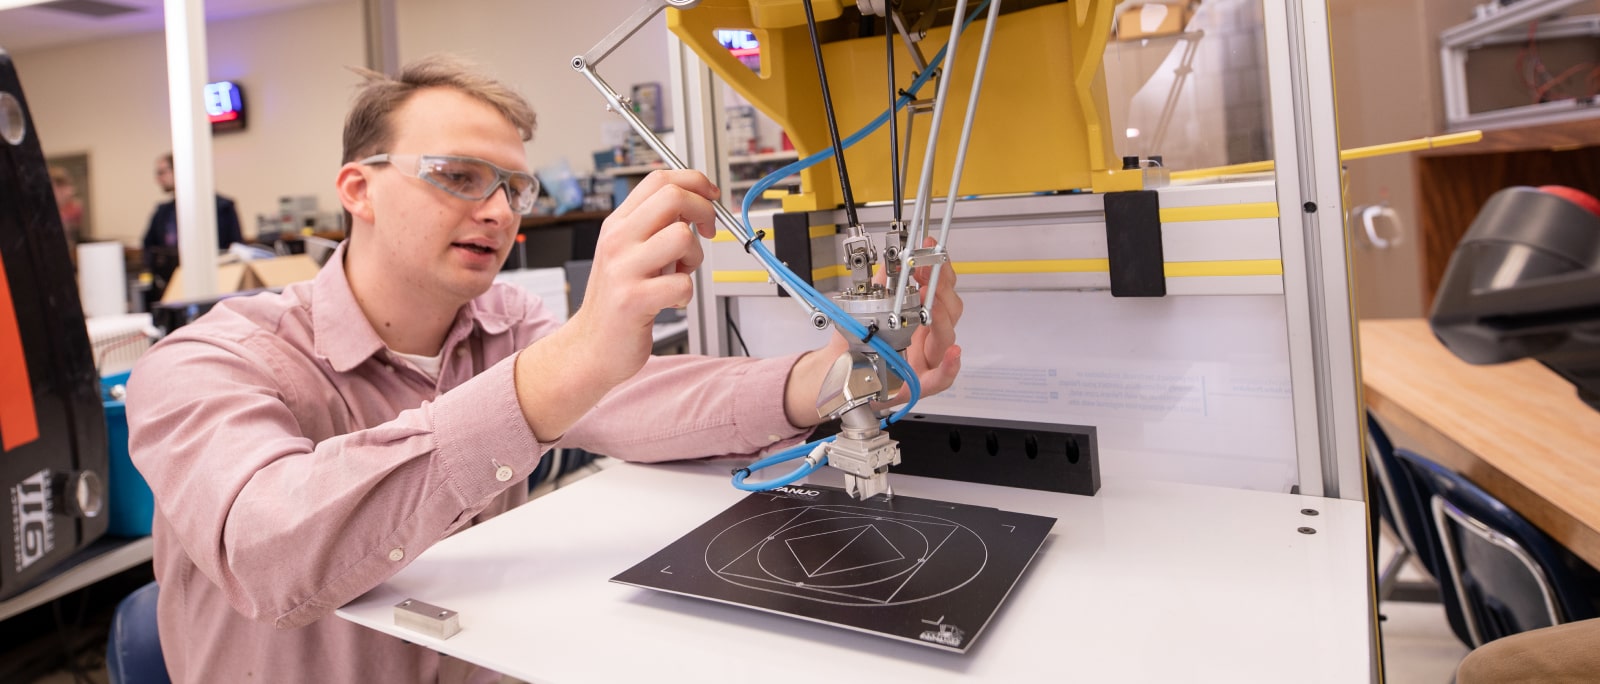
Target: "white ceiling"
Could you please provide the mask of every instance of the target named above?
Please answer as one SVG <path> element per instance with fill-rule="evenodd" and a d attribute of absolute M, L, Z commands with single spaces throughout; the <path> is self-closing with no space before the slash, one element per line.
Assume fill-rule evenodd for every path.
<path fill-rule="evenodd" d="M 36 6 L 0 10 L 0 48 L 10 52 L 17 52 L 81 42 L 112 36 L 164 30 L 163 0 L 100 0 L 112 4 L 136 8 L 140 11 L 102 18 L 98 18 Z M 309 5 L 351 2 L 356 0 L 204 0 L 207 21 L 217 21 L 283 10 Z M 17 3 L 0 0 L 0 7 Z"/>

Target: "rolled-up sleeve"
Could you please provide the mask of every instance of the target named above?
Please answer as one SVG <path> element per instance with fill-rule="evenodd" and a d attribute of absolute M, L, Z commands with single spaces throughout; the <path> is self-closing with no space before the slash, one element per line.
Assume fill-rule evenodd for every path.
<path fill-rule="evenodd" d="M 317 442 L 305 436 L 293 408 L 329 402 L 295 380 L 307 374 L 267 336 L 234 340 L 170 339 L 146 354 L 130 378 L 128 404 L 131 455 L 188 556 L 242 615 L 286 628 L 309 624 L 382 582 L 450 532 L 463 525 L 509 486 L 521 485 L 548 446 L 537 443 L 516 402 L 512 356 L 464 384 L 385 423 Z"/>

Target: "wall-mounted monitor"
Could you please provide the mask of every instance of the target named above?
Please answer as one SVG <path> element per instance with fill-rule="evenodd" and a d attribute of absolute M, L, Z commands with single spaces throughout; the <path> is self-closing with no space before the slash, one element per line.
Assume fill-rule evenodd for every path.
<path fill-rule="evenodd" d="M 229 81 L 206 84 L 204 91 L 204 101 L 206 110 L 213 132 L 240 130 L 246 126 L 246 114 L 242 92 L 238 85 Z"/>
<path fill-rule="evenodd" d="M 718 41 L 729 50 L 732 55 L 754 71 L 760 73 L 760 44 L 754 33 L 746 30 L 717 29 L 715 33 Z"/>

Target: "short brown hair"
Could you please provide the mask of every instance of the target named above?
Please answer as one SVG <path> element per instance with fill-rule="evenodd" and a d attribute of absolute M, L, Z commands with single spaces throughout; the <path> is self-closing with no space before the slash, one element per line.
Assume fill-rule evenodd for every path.
<path fill-rule="evenodd" d="M 404 66 L 398 76 L 392 77 L 369 69 L 350 67 L 364 78 L 345 123 L 343 135 L 343 163 L 353 162 L 384 151 L 392 143 L 393 133 L 391 115 L 415 93 L 427 88 L 446 88 L 458 91 L 493 107 L 515 126 L 524 141 L 531 140 L 536 124 L 536 115 L 525 99 L 508 86 L 481 73 L 469 62 L 451 55 L 431 55 Z"/>

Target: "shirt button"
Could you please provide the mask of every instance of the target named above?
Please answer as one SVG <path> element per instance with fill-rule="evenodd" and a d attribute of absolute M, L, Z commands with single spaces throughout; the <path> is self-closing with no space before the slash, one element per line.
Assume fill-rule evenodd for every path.
<path fill-rule="evenodd" d="M 388 556 L 391 561 L 398 562 L 403 560 L 405 554 L 402 548 L 396 547 L 389 552 Z"/>
<path fill-rule="evenodd" d="M 514 473 L 511 467 L 504 465 L 500 465 L 495 471 L 495 479 L 502 482 L 510 481 Z"/>
<path fill-rule="evenodd" d="M 767 439 L 769 443 L 775 443 L 781 439 L 780 435 L 774 434 L 769 434 Z"/>

